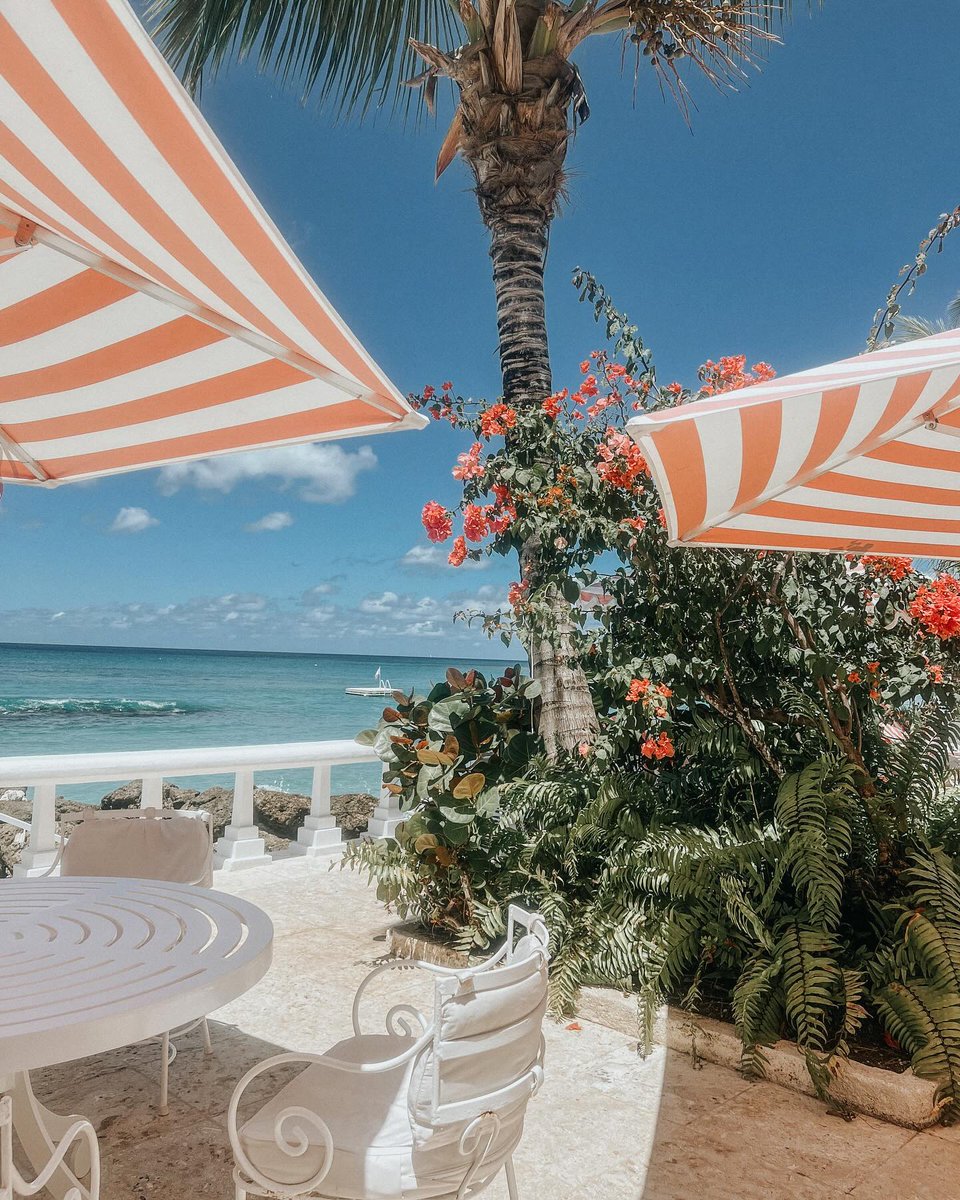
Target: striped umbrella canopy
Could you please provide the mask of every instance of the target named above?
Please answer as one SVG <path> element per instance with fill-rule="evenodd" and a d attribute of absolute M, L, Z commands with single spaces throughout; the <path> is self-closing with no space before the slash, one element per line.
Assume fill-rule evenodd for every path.
<path fill-rule="evenodd" d="M 295 258 L 124 0 L 0 0 L 0 475 L 12 481 L 49 485 L 232 451 L 419 427 L 424 423 L 367 354 Z"/>
<path fill-rule="evenodd" d="M 909 555 L 960 559 L 960 331 L 951 331 L 685 405 L 636 417 L 627 426 L 646 457 L 663 502 L 671 544 Z"/>

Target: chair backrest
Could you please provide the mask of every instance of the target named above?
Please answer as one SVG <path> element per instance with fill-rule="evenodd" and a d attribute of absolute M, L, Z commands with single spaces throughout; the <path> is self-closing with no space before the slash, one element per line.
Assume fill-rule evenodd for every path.
<path fill-rule="evenodd" d="M 527 1102 L 542 1080 L 543 1041 L 542 1026 L 547 1004 L 548 982 L 548 931 L 541 917 L 510 905 L 507 944 L 495 957 L 478 967 L 436 980 L 435 990 L 434 1039 L 419 1061 L 410 1083 L 409 1108 L 417 1142 L 422 1148 L 435 1132 L 455 1126 L 464 1127 L 482 1114 L 493 1113 L 508 1122 L 522 1121 Z M 515 925 L 526 925 L 527 933 L 515 942 Z"/>
<path fill-rule="evenodd" d="M 78 814 L 67 814 L 62 825 L 63 839 L 59 865 L 61 876 L 104 876 L 153 879 L 212 887 L 212 820 L 209 813 L 197 810 L 130 809 L 110 812 L 95 810 Z"/>

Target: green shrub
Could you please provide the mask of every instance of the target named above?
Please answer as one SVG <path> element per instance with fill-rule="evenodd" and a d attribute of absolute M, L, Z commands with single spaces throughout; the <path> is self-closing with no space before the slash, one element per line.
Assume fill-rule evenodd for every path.
<path fill-rule="evenodd" d="M 435 686 L 426 697 L 396 693 L 376 729 L 365 731 L 357 739 L 375 748 L 385 765 L 384 782 L 408 815 L 393 843 L 360 842 L 348 850 L 342 863 L 365 871 L 377 884 L 378 896 L 406 919 L 414 919 L 431 931 L 452 935 L 459 945 L 484 947 L 501 934 L 504 898 L 511 890 L 507 881 L 519 853 L 522 835 L 503 820 L 499 802 L 501 785 L 525 771 L 538 744 L 530 729 L 538 687 L 513 666 L 491 682 L 475 670 L 464 675 L 451 667 L 445 682 Z"/>

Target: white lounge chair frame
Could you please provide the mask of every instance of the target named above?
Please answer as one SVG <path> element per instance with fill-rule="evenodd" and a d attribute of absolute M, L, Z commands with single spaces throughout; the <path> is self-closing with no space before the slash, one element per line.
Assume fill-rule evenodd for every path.
<path fill-rule="evenodd" d="M 321 1065 L 344 1073 L 369 1074 L 390 1071 L 411 1061 L 432 1047 L 436 1055 L 440 1048 L 440 1011 L 443 1001 L 457 992 L 464 982 L 503 963 L 525 961 L 513 956 L 517 925 L 527 930 L 544 962 L 548 959 L 549 933 L 542 917 L 511 904 L 508 910 L 507 937 L 502 947 L 490 958 L 472 968 L 447 968 L 419 960 L 392 960 L 378 966 L 362 980 L 351 1007 L 354 1034 L 361 1037 L 360 1004 L 367 987 L 376 978 L 389 971 L 419 969 L 436 977 L 433 1020 L 411 1005 L 400 1003 L 390 1008 L 386 1015 L 386 1033 L 411 1037 L 419 1027 L 415 1042 L 403 1053 L 385 1061 L 356 1063 L 323 1055 L 291 1052 L 273 1056 L 248 1071 L 236 1086 L 227 1114 L 228 1131 L 235 1158 L 235 1200 L 246 1200 L 248 1195 L 285 1197 L 300 1196 L 325 1197 L 321 1186 L 333 1163 L 335 1149 L 330 1129 L 319 1114 L 301 1106 L 287 1108 L 277 1114 L 274 1123 L 274 1144 L 293 1160 L 308 1148 L 301 1131 L 285 1132 L 285 1127 L 293 1117 L 313 1128 L 325 1146 L 323 1165 L 309 1180 L 287 1185 L 267 1177 L 252 1163 L 242 1144 L 238 1111 L 246 1089 L 260 1076 L 285 1064 Z M 455 1124 L 466 1116 L 457 1112 L 467 1107 L 472 1111 L 480 1104 L 488 1110 L 468 1121 L 459 1138 L 459 1151 L 464 1159 L 464 1174 L 457 1190 L 438 1200 L 462 1200 L 471 1194 L 471 1185 L 502 1124 L 496 1112 L 538 1092 L 543 1079 L 544 1042 L 541 1035 L 538 1059 L 529 1071 L 507 1087 L 482 1097 L 472 1097 L 468 1104 L 440 1103 L 440 1071 L 434 1071 L 430 1118 L 432 1125 Z M 511 1153 L 503 1164 L 510 1200 L 519 1200 L 519 1192 Z"/>
<path fill-rule="evenodd" d="M 214 839 L 212 815 L 205 810 L 183 809 L 130 808 L 113 810 L 92 809 L 87 812 L 72 812 L 62 814 L 59 821 L 60 831 L 57 853 L 53 863 L 42 877 L 50 876 L 59 870 L 70 837 L 69 828 L 85 821 L 193 819 L 205 822 L 209 848 L 208 863 L 212 863 Z M 202 1032 L 205 1054 L 213 1053 L 207 1017 L 203 1017 L 146 1041 L 159 1043 L 161 1048 L 161 1060 L 158 1113 L 162 1116 L 169 1115 L 169 1069 L 177 1054 L 175 1040 L 188 1034 L 199 1028 Z M 199 877 L 182 882 L 195 886 L 210 886 L 209 868 L 205 868 Z M 5 1198 L 0 1190 L 0 1200 Z"/>

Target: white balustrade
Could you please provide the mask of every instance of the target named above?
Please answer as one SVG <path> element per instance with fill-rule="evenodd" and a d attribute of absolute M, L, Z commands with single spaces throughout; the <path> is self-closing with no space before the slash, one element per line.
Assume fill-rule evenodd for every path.
<path fill-rule="evenodd" d="M 141 808 L 162 807 L 164 780 L 187 776 L 234 775 L 233 807 L 230 821 L 216 845 L 218 867 L 234 870 L 271 861 L 254 816 L 254 772 L 307 769 L 313 772 L 310 811 L 289 850 L 313 858 L 333 858 L 342 851 L 342 834 L 331 811 L 331 769 L 336 766 L 380 762 L 373 750 L 348 739 L 325 741 L 268 745 L 0 758 L 0 793 L 8 788 L 29 787 L 33 802 L 29 839 L 14 874 L 23 877 L 42 875 L 55 860 L 57 839 L 55 803 L 58 788 L 73 784 L 141 780 Z M 397 800 L 381 786 L 380 799 L 369 821 L 369 833 L 376 837 L 393 837 L 402 818 Z M 0 823 L 23 825 L 0 812 Z"/>

